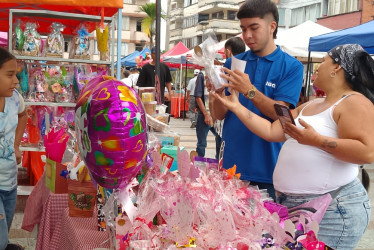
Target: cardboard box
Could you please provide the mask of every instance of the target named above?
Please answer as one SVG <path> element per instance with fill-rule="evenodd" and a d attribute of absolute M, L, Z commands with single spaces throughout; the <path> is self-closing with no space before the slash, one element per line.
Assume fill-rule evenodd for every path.
<path fill-rule="evenodd" d="M 81 182 L 74 180 L 68 179 L 68 195 L 69 217 L 92 217 L 94 208 L 96 203 L 96 198 L 97 190 L 95 186 L 92 181 L 86 182 Z"/>
<path fill-rule="evenodd" d="M 151 102 L 143 103 L 144 104 L 145 112 L 150 115 L 154 115 L 156 112 L 156 106 L 157 102 L 155 101 Z"/>
<path fill-rule="evenodd" d="M 168 145 L 161 148 L 161 154 L 164 153 L 174 158 L 173 163 L 170 169 L 170 171 L 173 171 L 178 169 L 177 160 L 177 158 L 178 146 L 172 146 Z M 179 147 L 181 152 L 182 151 L 184 150 L 184 147 Z"/>
<path fill-rule="evenodd" d="M 68 193 L 67 179 L 60 175 L 61 171 L 66 170 L 68 170 L 66 166 L 60 163 L 58 163 L 48 158 L 46 160 L 46 165 L 45 172 L 46 170 L 45 177 L 46 185 L 51 191 L 52 192 L 57 194 Z"/>

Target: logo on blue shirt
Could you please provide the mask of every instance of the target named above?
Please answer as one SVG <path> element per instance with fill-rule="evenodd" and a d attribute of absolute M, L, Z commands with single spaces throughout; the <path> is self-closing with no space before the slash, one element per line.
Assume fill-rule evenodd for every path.
<path fill-rule="evenodd" d="M 265 85 L 273 88 L 276 88 L 276 84 L 274 83 L 270 83 L 272 82 L 267 81 Z"/>

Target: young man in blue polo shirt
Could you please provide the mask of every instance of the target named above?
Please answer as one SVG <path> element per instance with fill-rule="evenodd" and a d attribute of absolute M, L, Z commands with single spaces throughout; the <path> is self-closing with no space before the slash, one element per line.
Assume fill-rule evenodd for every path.
<path fill-rule="evenodd" d="M 300 93 L 303 77 L 303 66 L 299 61 L 282 51 L 275 44 L 274 39 L 276 38 L 279 15 L 276 5 L 269 0 L 247 0 L 240 8 L 237 14 L 242 31 L 243 39 L 250 50 L 236 56 L 236 58 L 246 61 L 245 73 L 234 71 L 237 77 L 235 81 L 230 82 L 239 90 L 239 102 L 253 112 L 272 121 L 277 119 L 273 104 L 280 103 L 292 108 L 296 106 Z M 273 172 L 282 143 L 270 143 L 253 134 L 245 126 L 233 113 L 224 108 L 218 100 L 213 100 L 214 113 L 219 120 L 225 118 L 223 129 L 222 138 L 225 142 L 223 161 L 223 168 L 231 168 L 235 163 L 242 180 L 249 181 L 251 185 L 257 185 L 262 189 L 266 188 L 271 197 L 275 198 L 275 192 L 272 183 Z M 228 59 L 224 66 L 231 69 L 231 59 Z M 222 94 L 229 94 L 225 90 Z"/>

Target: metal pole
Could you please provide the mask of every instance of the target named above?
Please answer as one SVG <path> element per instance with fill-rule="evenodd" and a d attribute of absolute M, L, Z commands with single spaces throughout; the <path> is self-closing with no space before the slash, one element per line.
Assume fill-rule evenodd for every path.
<path fill-rule="evenodd" d="M 157 75 L 160 80 L 160 41 L 161 15 L 161 0 L 156 0 L 156 31 L 155 38 L 156 56 L 155 71 L 155 75 Z M 161 94 L 164 91 L 160 89 Z M 161 88 L 161 83 L 160 86 Z M 171 94 L 170 92 L 169 95 Z"/>
<path fill-rule="evenodd" d="M 121 78 L 121 47 L 122 29 L 122 8 L 121 8 L 119 9 L 118 10 L 118 16 L 117 21 L 118 19 L 117 28 L 118 26 L 117 33 L 117 66 L 116 64 L 117 72 L 116 77 L 119 81 Z M 112 60 L 112 65 L 114 65 L 114 60 Z M 112 51 L 114 50 L 113 48 Z M 114 25 L 113 23 L 112 25 Z M 114 40 L 114 37 L 113 38 Z"/>
<path fill-rule="evenodd" d="M 311 52 L 309 51 L 308 55 L 307 70 L 305 80 L 305 89 L 304 98 L 303 102 L 305 103 L 308 99 L 309 100 L 309 72 L 311 56 Z"/>
<path fill-rule="evenodd" d="M 185 106 L 186 102 L 186 93 L 187 77 L 187 63 L 188 63 L 186 58 L 185 57 L 186 62 L 185 67 L 185 84 L 184 88 L 185 92 L 184 96 L 185 94 L 184 101 L 184 109 L 183 120 L 185 120 L 185 112 L 186 114 L 185 108 L 186 104 Z"/>

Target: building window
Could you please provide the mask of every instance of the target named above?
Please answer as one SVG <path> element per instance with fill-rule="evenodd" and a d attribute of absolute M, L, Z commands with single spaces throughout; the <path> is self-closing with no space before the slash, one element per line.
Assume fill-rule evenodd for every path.
<path fill-rule="evenodd" d="M 358 10 L 358 0 L 330 0 L 329 3 L 329 9 L 328 11 L 329 15 L 335 15 L 352 12 Z"/>
<path fill-rule="evenodd" d="M 133 0 L 123 0 L 123 3 L 126 4 L 133 4 Z"/>
<path fill-rule="evenodd" d="M 216 37 L 218 42 L 220 42 L 222 39 L 222 34 L 217 34 Z"/>
<path fill-rule="evenodd" d="M 142 44 L 135 44 L 135 50 L 138 51 L 142 51 L 143 49 L 143 48 Z"/>
<path fill-rule="evenodd" d="M 137 19 L 136 26 L 136 31 L 142 32 L 140 31 L 142 31 L 141 22 L 142 24 L 142 19 Z"/>
<path fill-rule="evenodd" d="M 212 19 L 224 19 L 224 12 L 223 11 L 219 11 L 219 12 L 212 13 Z"/>
<path fill-rule="evenodd" d="M 237 12 L 235 11 L 230 11 L 230 9 L 227 13 L 227 19 L 230 20 L 235 20 L 236 18 L 236 16 Z"/>
<path fill-rule="evenodd" d="M 122 30 L 129 30 L 129 17 L 127 16 L 122 16 Z"/>
<path fill-rule="evenodd" d="M 198 17 L 198 22 L 209 20 L 209 14 L 199 14 Z"/>

